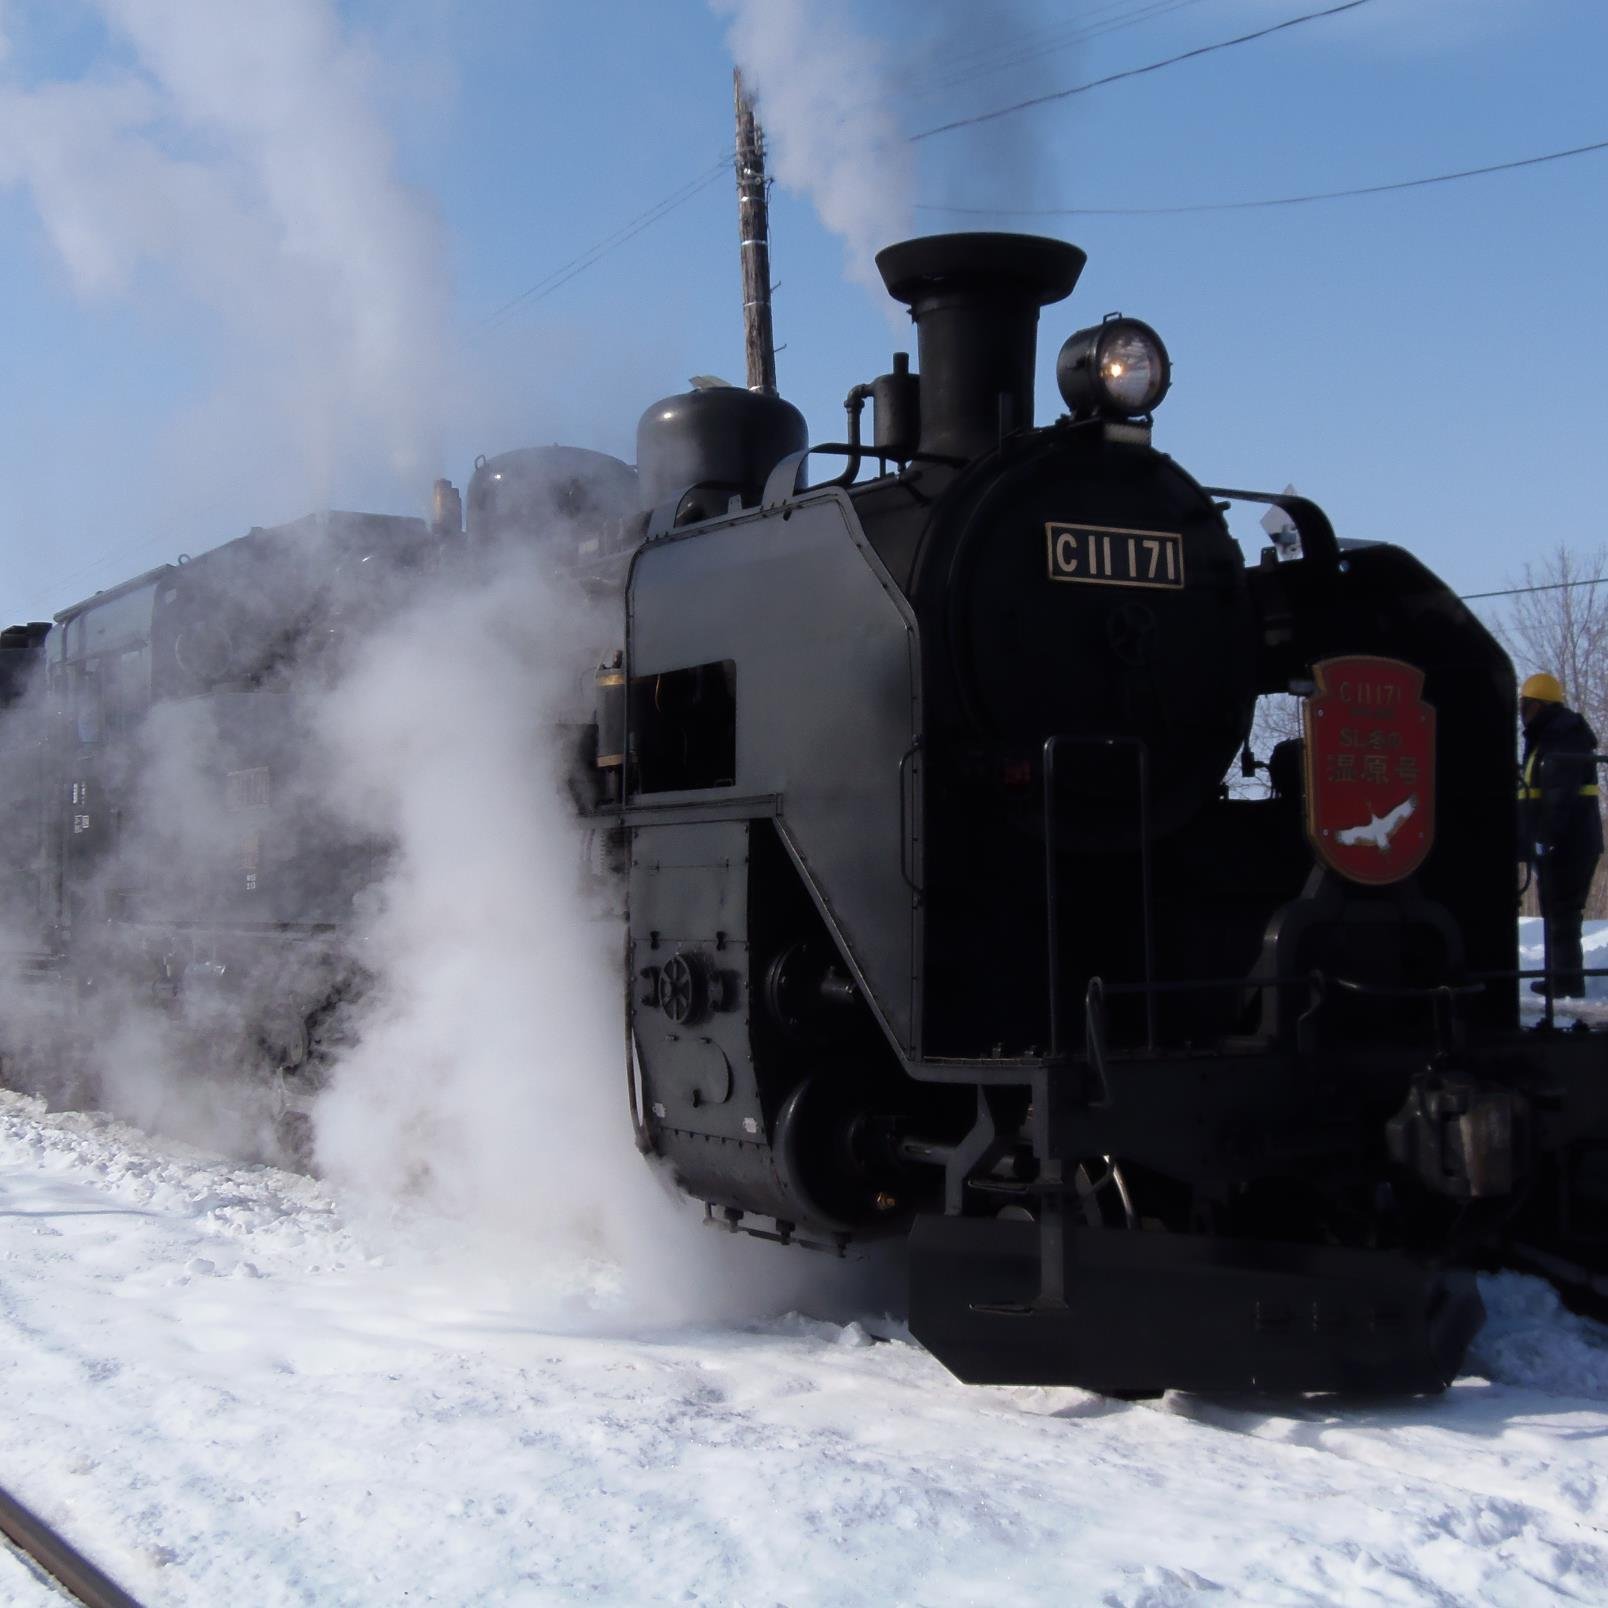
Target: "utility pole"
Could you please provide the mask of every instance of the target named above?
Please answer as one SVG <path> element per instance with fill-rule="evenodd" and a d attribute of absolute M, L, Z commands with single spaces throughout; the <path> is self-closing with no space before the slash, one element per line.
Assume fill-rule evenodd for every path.
<path fill-rule="evenodd" d="M 763 134 L 756 121 L 752 99 L 745 93 L 740 70 L 733 70 L 736 125 L 735 168 L 738 188 L 740 251 L 748 389 L 772 396 L 777 392 L 768 239 L 768 202 L 764 160 Z"/>

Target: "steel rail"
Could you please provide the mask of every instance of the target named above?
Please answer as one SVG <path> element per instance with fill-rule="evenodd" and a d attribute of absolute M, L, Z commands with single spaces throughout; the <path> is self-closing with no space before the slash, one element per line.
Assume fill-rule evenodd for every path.
<path fill-rule="evenodd" d="M 0 1531 L 23 1553 L 86 1608 L 142 1608 L 138 1601 L 123 1590 L 47 1523 L 0 1488 Z"/>

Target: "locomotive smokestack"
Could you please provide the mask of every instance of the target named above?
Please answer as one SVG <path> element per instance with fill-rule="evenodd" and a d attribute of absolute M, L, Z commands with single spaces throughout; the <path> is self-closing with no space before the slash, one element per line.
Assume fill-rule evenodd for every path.
<path fill-rule="evenodd" d="M 1072 245 L 1045 237 L 999 233 L 961 233 L 917 238 L 887 247 L 875 258 L 891 296 L 908 304 L 918 329 L 922 452 L 970 460 L 995 446 L 1003 420 L 1016 429 L 1032 425 L 1038 312 L 1041 306 L 1063 299 L 1073 290 L 1087 255 Z"/>

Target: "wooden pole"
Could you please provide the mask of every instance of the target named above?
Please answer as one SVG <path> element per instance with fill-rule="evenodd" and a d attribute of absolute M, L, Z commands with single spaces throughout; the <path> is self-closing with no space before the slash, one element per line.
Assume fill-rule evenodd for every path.
<path fill-rule="evenodd" d="M 736 124 L 735 166 L 738 190 L 740 251 L 743 298 L 745 351 L 748 389 L 770 395 L 777 393 L 768 238 L 768 205 L 763 136 L 755 117 L 752 99 L 745 93 L 739 69 L 733 75 Z"/>

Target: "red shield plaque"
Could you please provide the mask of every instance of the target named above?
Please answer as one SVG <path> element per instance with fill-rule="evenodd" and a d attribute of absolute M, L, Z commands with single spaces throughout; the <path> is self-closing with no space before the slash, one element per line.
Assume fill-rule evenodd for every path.
<path fill-rule="evenodd" d="M 1422 699 L 1423 673 L 1407 663 L 1388 658 L 1361 655 L 1328 659 L 1313 666 L 1316 690 L 1304 703 L 1306 828 L 1319 860 L 1342 876 L 1362 884 L 1388 884 L 1407 877 L 1421 865 L 1433 844 L 1435 816 L 1435 712 Z"/>

